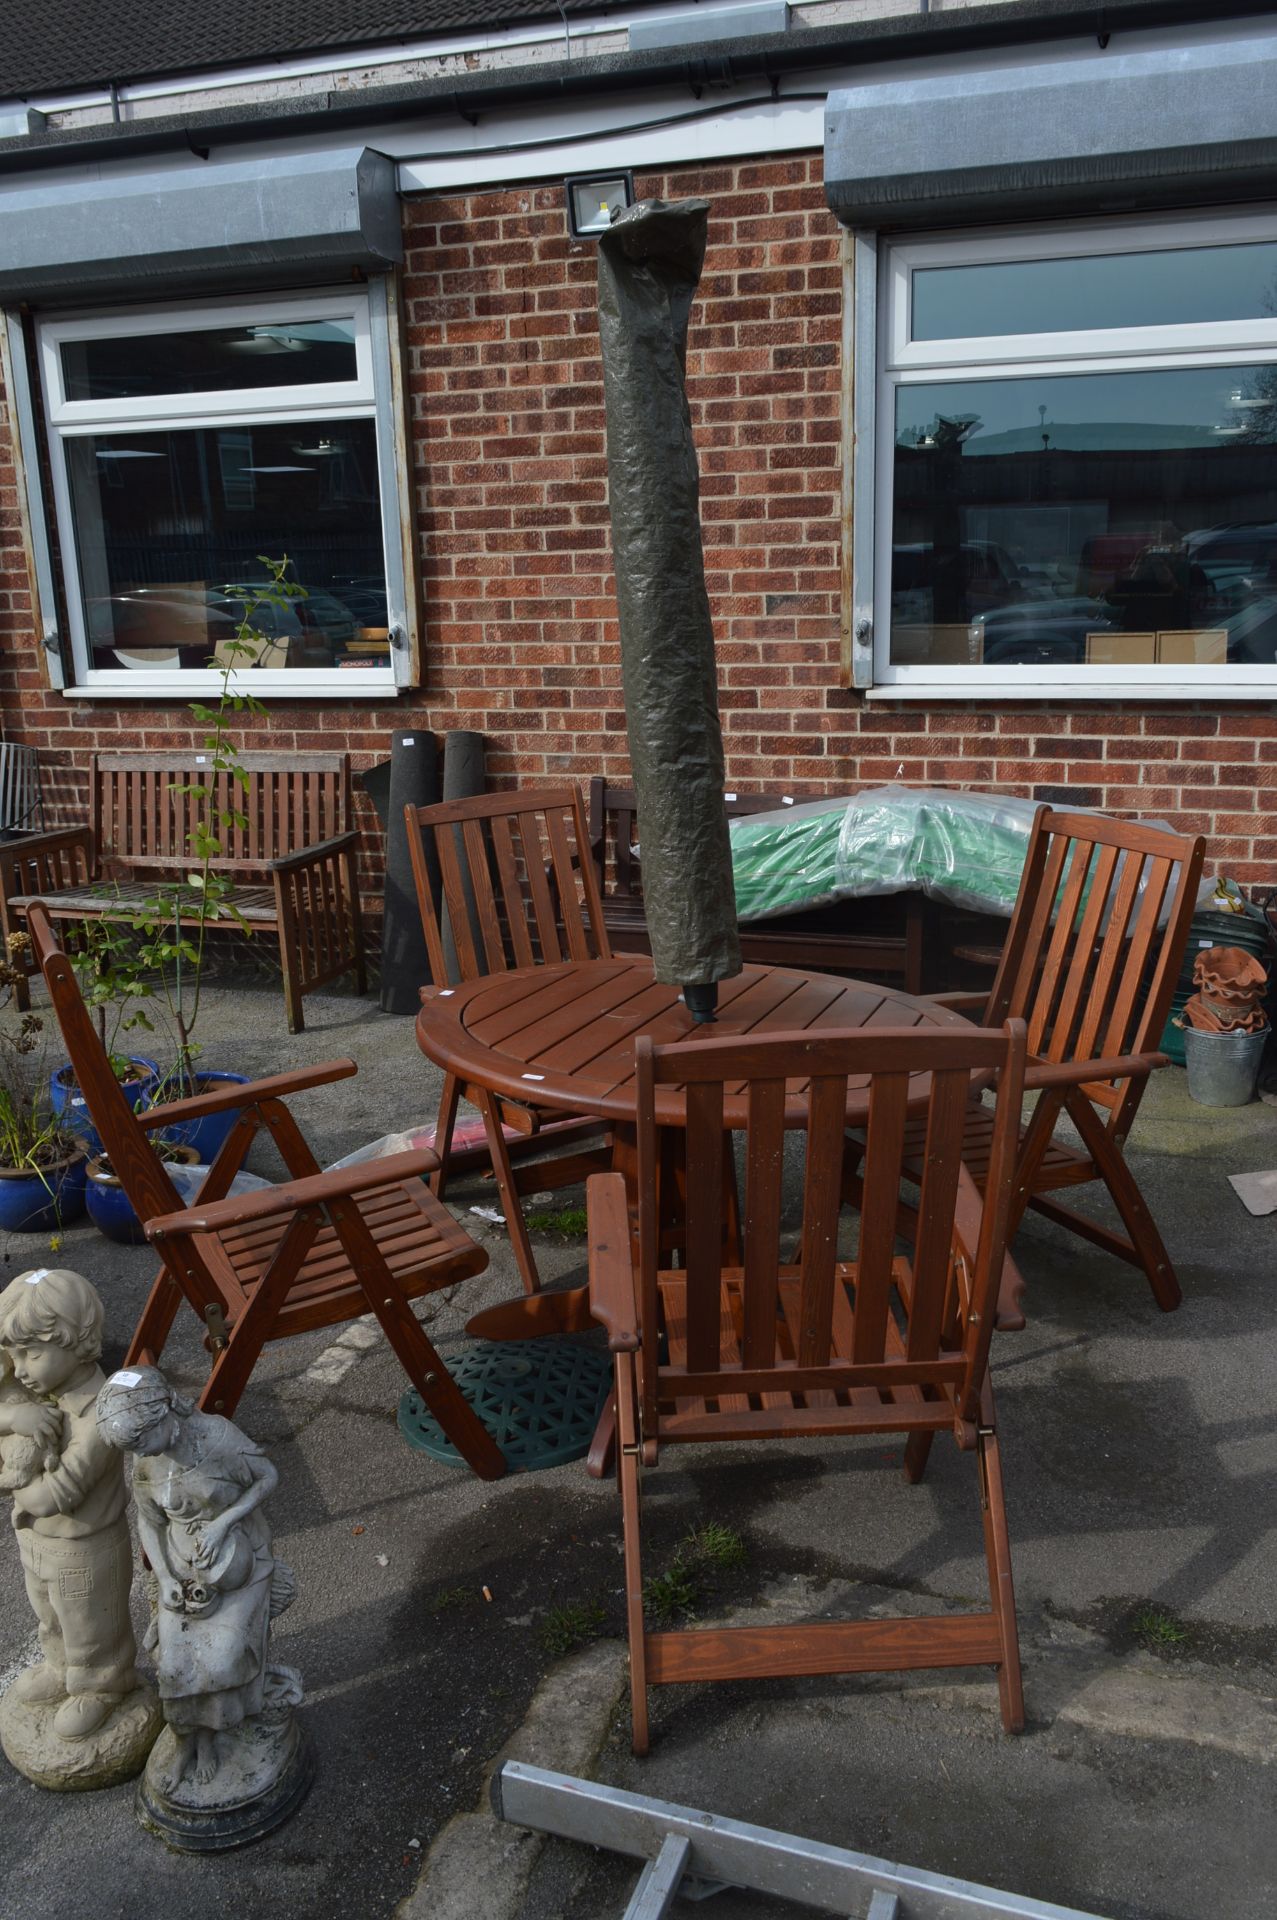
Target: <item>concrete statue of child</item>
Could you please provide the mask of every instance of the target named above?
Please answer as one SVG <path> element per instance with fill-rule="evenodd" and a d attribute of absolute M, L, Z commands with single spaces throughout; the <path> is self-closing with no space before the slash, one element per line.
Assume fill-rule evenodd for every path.
<path fill-rule="evenodd" d="M 12 1518 L 30 1602 L 36 1617 L 42 1660 L 18 1675 L 0 1702 L 0 1742 L 13 1765 L 40 1786 L 69 1790 L 111 1785 L 138 1773 L 161 1728 L 153 1694 L 139 1681 L 129 1603 L 133 1565 L 122 1463 L 98 1434 L 94 1407 L 103 1379 L 98 1363 L 103 1325 L 102 1301 L 87 1279 L 68 1270 L 36 1269 L 18 1276 L 0 1295 L 0 1484 L 13 1498 Z"/>
<path fill-rule="evenodd" d="M 139 1366 L 112 1374 L 98 1395 L 97 1420 L 105 1443 L 135 1456 L 133 1487 L 139 1536 L 159 1586 L 155 1614 L 145 1645 L 155 1658 L 161 1706 L 167 1724 L 138 1787 L 141 1821 L 179 1849 L 203 1851 L 243 1844 L 280 1824 L 297 1807 L 311 1780 L 311 1762 L 292 1711 L 302 1698 L 298 1674 L 269 1660 L 270 1621 L 290 1604 L 296 1589 L 290 1568 L 275 1558 L 262 1505 L 278 1481 L 266 1455 L 227 1419 L 197 1411 L 155 1368 Z"/>

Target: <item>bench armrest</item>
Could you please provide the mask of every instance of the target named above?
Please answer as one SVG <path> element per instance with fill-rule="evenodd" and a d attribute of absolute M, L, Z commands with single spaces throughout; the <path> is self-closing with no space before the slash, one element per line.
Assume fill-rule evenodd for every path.
<path fill-rule="evenodd" d="M 613 1352 L 637 1350 L 640 1344 L 634 1296 L 628 1209 L 624 1177 L 617 1173 L 594 1174 L 587 1182 L 589 1289 L 591 1314 L 607 1329 L 609 1347 Z"/>
<path fill-rule="evenodd" d="M 296 1069 L 242 1085 L 225 1085 L 215 1091 L 161 1104 L 139 1111 L 136 1116 L 143 1129 L 151 1131 L 217 1113 L 255 1105 L 352 1076 L 358 1071 L 354 1059 L 345 1058 Z"/>
<path fill-rule="evenodd" d="M 222 1229 L 257 1222 L 341 1199 L 346 1199 L 438 1170 L 438 1157 L 431 1149 L 420 1149 L 294 1180 L 253 1193 L 200 1204 L 198 1198 L 187 1210 L 147 1220 L 144 1227 L 149 1241 L 184 1234 L 214 1233 Z"/>
<path fill-rule="evenodd" d="M 267 872 L 282 873 L 297 870 L 337 853 L 357 846 L 361 836 L 357 829 L 352 829 L 270 861 L 267 866 Z"/>

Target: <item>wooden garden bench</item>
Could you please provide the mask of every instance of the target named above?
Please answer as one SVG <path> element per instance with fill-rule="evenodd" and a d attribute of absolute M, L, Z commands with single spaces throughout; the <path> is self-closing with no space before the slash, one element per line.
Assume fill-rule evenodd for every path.
<path fill-rule="evenodd" d="M 351 774 L 348 754 L 248 752 L 238 757 L 249 784 L 209 772 L 207 757 L 193 752 L 95 754 L 90 767 L 91 818 L 87 825 L 36 835 L 0 847 L 0 929 L 6 938 L 20 929 L 27 904 L 39 898 L 57 922 L 108 918 L 134 919 L 161 886 L 201 866 L 191 841 L 205 803 L 182 787 L 201 784 L 214 789 L 216 810 L 235 809 L 246 824 L 214 827 L 223 849 L 213 867 L 233 882 L 231 901 L 242 921 L 222 918 L 215 924 L 278 937 L 289 1032 L 303 1030 L 303 995 L 352 971 L 359 993 L 366 990 L 366 968 L 356 866 L 359 835 L 352 825 Z M 24 1007 L 28 997 L 25 981 L 17 996 Z M 183 924 L 198 924 L 194 911 Z"/>
<path fill-rule="evenodd" d="M 904 893 L 879 900 L 847 901 L 765 921 L 750 921 L 740 926 L 742 956 L 747 963 L 790 965 L 855 975 L 867 973 L 898 979 L 909 993 L 922 991 L 926 905 L 921 893 Z M 640 862 L 635 851 L 637 804 L 633 787 L 613 785 L 598 775 L 589 781 L 589 845 L 602 902 L 603 920 L 614 954 L 650 950 L 642 898 Z M 777 810 L 784 804 L 780 794 L 732 792 L 724 797 L 729 818 Z"/>

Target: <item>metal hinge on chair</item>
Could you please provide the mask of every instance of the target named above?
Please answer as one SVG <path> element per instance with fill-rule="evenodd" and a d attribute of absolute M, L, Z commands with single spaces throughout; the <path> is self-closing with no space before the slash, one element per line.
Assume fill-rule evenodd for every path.
<path fill-rule="evenodd" d="M 866 1920 L 1021 1920 L 1098 1920 L 1097 1916 L 894 1863 L 781 1832 L 507 1760 L 492 1778 L 492 1803 L 498 1818 L 527 1828 L 638 1858 L 646 1862 L 623 1920 L 664 1920 L 676 1898 L 700 1898 L 729 1886 L 761 1892 L 824 1912 Z"/>
<path fill-rule="evenodd" d="M 206 1344 L 210 1352 L 216 1356 L 225 1350 L 229 1343 L 229 1334 L 222 1304 L 212 1301 L 203 1309 L 207 1332 Z"/>

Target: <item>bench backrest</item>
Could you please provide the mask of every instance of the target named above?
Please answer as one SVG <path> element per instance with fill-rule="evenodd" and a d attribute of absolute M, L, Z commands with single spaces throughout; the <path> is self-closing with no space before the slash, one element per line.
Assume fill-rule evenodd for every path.
<path fill-rule="evenodd" d="M 234 811 L 242 821 L 212 826 L 222 845 L 218 866 L 251 870 L 346 831 L 351 823 L 351 780 L 348 754 L 242 752 L 237 760 L 248 776 L 247 787 L 227 773 L 212 773 L 210 756 L 194 752 L 105 754 L 94 756 L 92 784 L 92 824 L 98 853 L 139 868 L 198 866 L 192 836 L 198 824 L 212 814 Z M 212 801 L 182 788 L 210 788 Z"/>
<path fill-rule="evenodd" d="M 634 852 L 637 817 L 637 798 L 633 786 L 611 784 L 597 775 L 589 783 L 588 820 L 590 854 L 600 892 L 613 899 L 641 898 L 640 862 Z M 728 819 L 778 810 L 790 796 L 729 790 L 723 795 Z M 609 840 L 613 840 L 613 886 L 607 887 L 607 861 Z M 797 794 L 795 800 L 817 797 Z"/>

